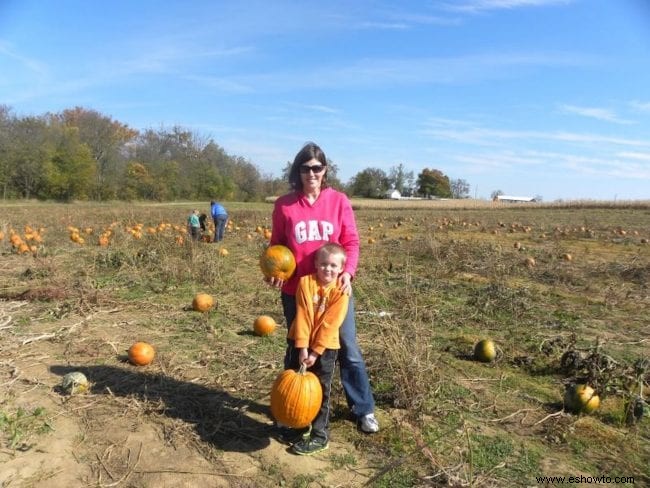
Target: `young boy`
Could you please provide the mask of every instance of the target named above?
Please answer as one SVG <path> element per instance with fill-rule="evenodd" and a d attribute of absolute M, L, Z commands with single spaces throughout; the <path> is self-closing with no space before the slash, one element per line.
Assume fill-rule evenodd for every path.
<path fill-rule="evenodd" d="M 328 243 L 317 250 L 315 257 L 316 272 L 300 279 L 296 294 L 296 317 L 288 332 L 288 345 L 285 358 L 285 368 L 297 369 L 301 364 L 305 364 L 319 379 L 322 387 L 323 395 L 321 407 L 311 426 L 309 436 L 301 437 L 291 448 L 292 452 L 299 455 L 309 455 L 328 449 L 331 382 L 340 346 L 339 337 L 339 329 L 346 315 L 349 301 L 349 296 L 340 290 L 337 282 L 339 274 L 343 271 L 346 259 L 346 253 L 343 247 L 334 243 Z"/>
<path fill-rule="evenodd" d="M 196 209 L 194 209 L 188 218 L 187 223 L 187 227 L 188 233 L 192 240 L 199 240 L 200 236 L 200 230 L 199 211 Z"/>

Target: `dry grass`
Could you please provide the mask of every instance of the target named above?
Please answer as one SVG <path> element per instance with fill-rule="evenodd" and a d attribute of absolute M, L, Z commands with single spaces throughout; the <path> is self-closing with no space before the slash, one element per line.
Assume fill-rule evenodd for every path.
<path fill-rule="evenodd" d="M 333 438 L 345 446 L 332 460 L 354 455 L 356 477 L 375 486 L 518 486 L 535 484 L 534 476 L 584 473 L 635 476 L 638 483 L 649 482 L 650 428 L 647 418 L 628 426 L 625 417 L 627 402 L 649 387 L 648 367 L 650 246 L 646 204 L 561 206 L 491 204 L 484 207 L 439 207 L 435 201 L 425 208 L 391 205 L 368 207 L 355 202 L 362 241 L 361 264 L 355 282 L 359 336 L 375 391 L 382 430 L 377 436 L 361 436 L 350 422 L 340 385 L 334 395 Z M 78 449 L 90 457 L 91 479 L 103 486 L 119 480 L 145 484 L 148 469 L 136 450 L 120 449 L 115 418 L 132 425 L 154 424 L 169 449 L 188 446 L 224 474 L 238 472 L 224 463 L 225 452 L 255 456 L 269 445 L 268 387 L 279 370 L 285 344 L 281 333 L 261 339 L 251 333 L 254 318 L 265 313 L 283 322 L 277 292 L 262 285 L 257 260 L 265 240 L 255 229 L 269 226 L 270 204 L 231 204 L 234 225 L 223 244 L 176 243 L 188 213 L 197 203 L 159 205 L 4 205 L 0 230 L 24 233 L 24 226 L 43 227 L 43 240 L 35 254 L 16 255 L 6 237 L 0 243 L 0 335 L 0 383 L 5 387 L 0 408 L 11 417 L 20 405 L 52 401 L 58 376 L 72 369 L 84 371 L 93 381 L 92 395 L 58 403 L 61 415 L 79 411 L 88 430 Z M 564 384 L 588 380 L 597 387 L 603 400 L 601 409 L 588 419 L 561 413 Z M 308 486 L 306 476 L 282 477 L 286 467 L 271 462 L 248 478 L 230 478 L 231 486 L 288 482 L 290 486 Z M 125 363 L 124 352 L 134 340 L 146 340 L 156 346 L 157 358 L 151 368 L 137 369 Z M 485 364 L 472 361 L 473 343 L 486 336 L 495 340 L 500 350 L 497 362 Z M 217 307 L 206 315 L 190 311 L 191 298 L 200 290 L 216 297 Z M 129 229 L 140 223 L 144 229 L 168 222 L 173 228 L 135 238 Z M 68 227 L 93 228 L 84 246 L 71 242 Z M 111 244 L 106 248 L 96 245 L 97 234 L 115 222 Z M 34 384 L 23 371 L 36 361 L 46 369 Z M 573 351 L 583 362 L 563 363 L 565 352 Z M 334 477 L 352 472 L 339 466 Z M 525 257 L 534 257 L 535 266 L 525 266 Z"/>

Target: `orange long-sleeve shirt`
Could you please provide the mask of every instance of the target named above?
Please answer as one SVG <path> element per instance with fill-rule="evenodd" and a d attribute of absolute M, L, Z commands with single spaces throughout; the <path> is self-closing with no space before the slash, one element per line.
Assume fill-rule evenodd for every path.
<path fill-rule="evenodd" d="M 315 274 L 309 274 L 300 278 L 296 294 L 296 317 L 289 330 L 288 337 L 295 341 L 295 348 L 308 348 L 320 355 L 327 349 L 340 349 L 339 334 L 339 329 L 346 315 L 349 302 L 349 296 L 341 292 L 336 281 L 325 287 L 319 286 Z"/>

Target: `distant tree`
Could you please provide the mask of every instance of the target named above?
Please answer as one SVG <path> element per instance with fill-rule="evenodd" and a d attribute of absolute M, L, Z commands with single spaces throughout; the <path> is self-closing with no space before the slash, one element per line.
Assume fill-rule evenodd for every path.
<path fill-rule="evenodd" d="M 11 109 L 5 105 L 0 105 L 0 184 L 2 187 L 2 198 L 6 200 L 8 193 L 9 185 L 15 172 L 15 167 L 11 162 L 12 147 L 16 142 L 16 137 L 12 135 L 16 121 L 15 117 L 11 113 Z"/>
<path fill-rule="evenodd" d="M 490 196 L 491 200 L 496 201 L 498 197 L 499 196 L 504 195 L 504 192 L 501 190 L 496 190 L 492 192 Z"/>
<path fill-rule="evenodd" d="M 237 157 L 231 171 L 232 180 L 234 184 L 235 191 L 235 199 L 239 201 L 253 201 L 258 199 L 262 191 L 261 175 L 259 169 L 250 161 L 242 157 Z"/>
<path fill-rule="evenodd" d="M 467 198 L 469 195 L 470 189 L 470 185 L 466 180 L 462 179 L 452 179 L 450 182 L 450 186 L 451 190 L 452 198 L 458 199 Z"/>
<path fill-rule="evenodd" d="M 541 195 L 535 195 L 534 200 L 536 202 L 543 202 L 543 196 Z"/>
<path fill-rule="evenodd" d="M 153 196 L 153 180 L 147 167 L 143 164 L 139 162 L 129 162 L 125 168 L 124 183 L 122 190 L 122 197 L 128 200 L 151 199 Z"/>
<path fill-rule="evenodd" d="M 88 145 L 80 143 L 78 129 L 74 127 L 67 127 L 57 123 L 55 127 L 51 128 L 55 138 L 53 155 L 45 175 L 44 190 L 41 196 L 63 201 L 69 201 L 75 199 L 88 199 L 93 188 L 96 166 Z"/>
<path fill-rule="evenodd" d="M 10 164 L 14 167 L 11 182 L 17 194 L 25 198 L 38 197 L 44 183 L 48 168 L 54 153 L 54 149 L 46 118 L 30 116 L 19 120 L 15 123 L 13 134 L 15 141 L 12 145 L 9 157 Z"/>
<path fill-rule="evenodd" d="M 393 188 L 399 191 L 401 195 L 408 195 L 410 192 L 414 178 L 414 174 L 411 170 L 410 172 L 405 171 L 404 165 L 400 163 L 399 165 L 394 167 L 390 168 L 388 177 L 389 181 L 389 185 Z"/>
<path fill-rule="evenodd" d="M 122 154 L 127 144 L 135 139 L 138 132 L 119 122 L 96 111 L 79 107 L 73 109 L 65 110 L 57 116 L 65 125 L 79 128 L 80 142 L 87 144 L 96 163 L 96 184 L 94 190 L 94 198 L 100 200 L 114 197 L 117 192 L 118 180 L 121 176 L 119 164 L 124 160 Z"/>
<path fill-rule="evenodd" d="M 376 168 L 367 168 L 360 172 L 352 178 L 348 188 L 349 192 L 355 196 L 370 198 L 383 198 L 390 185 L 388 176 L 386 174 L 383 170 Z"/>
<path fill-rule="evenodd" d="M 418 176 L 417 187 L 418 185 L 418 193 L 426 197 L 435 196 L 441 198 L 449 198 L 452 196 L 449 178 L 440 171 L 435 169 L 431 169 L 425 168 Z"/>

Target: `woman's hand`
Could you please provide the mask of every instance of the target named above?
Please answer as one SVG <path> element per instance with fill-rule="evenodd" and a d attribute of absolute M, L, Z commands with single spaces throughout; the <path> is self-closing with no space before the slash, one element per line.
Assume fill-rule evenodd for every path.
<path fill-rule="evenodd" d="M 352 286 L 351 284 L 352 278 L 349 272 L 344 272 L 339 275 L 338 280 L 339 289 L 347 295 L 351 295 L 352 291 Z"/>
<path fill-rule="evenodd" d="M 264 280 L 268 285 L 278 289 L 280 289 L 284 286 L 285 282 L 284 280 L 278 278 L 270 277 L 265 277 Z"/>

